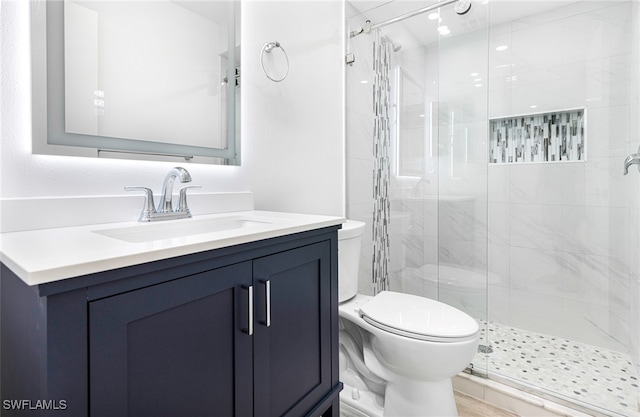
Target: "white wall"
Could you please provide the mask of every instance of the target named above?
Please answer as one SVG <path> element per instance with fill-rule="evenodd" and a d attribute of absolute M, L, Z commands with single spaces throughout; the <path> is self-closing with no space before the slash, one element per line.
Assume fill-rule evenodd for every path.
<path fill-rule="evenodd" d="M 302 1 L 243 1 L 242 69 L 242 130 L 244 163 L 250 171 L 251 184 L 256 195 L 256 202 L 261 208 L 273 210 L 284 208 L 292 211 L 342 215 L 344 211 L 344 48 L 344 3 L 338 0 Z M 290 67 L 288 77 L 280 83 L 271 82 L 262 72 L 260 65 L 260 53 L 264 43 L 279 41 L 289 56 Z M 281 52 L 274 49 L 274 59 Z"/>
<path fill-rule="evenodd" d="M 337 215 L 344 214 L 344 172 L 342 68 L 343 6 L 340 1 L 297 2 L 243 1 L 242 20 L 242 166 L 237 167 L 184 164 L 191 173 L 195 183 L 203 185 L 202 192 L 254 191 L 256 208 L 263 209 Z M 165 173 L 174 163 L 149 162 L 37 155 L 31 155 L 29 27 L 29 2 L 11 0 L 2 2 L 1 28 L 2 44 L 1 52 L 2 106 L 0 152 L 0 198 L 51 196 L 122 195 L 124 185 L 148 185 L 158 192 Z M 278 39 L 287 49 L 291 63 L 290 75 L 284 82 L 276 84 L 268 80 L 261 71 L 258 59 L 259 50 L 265 42 Z"/>

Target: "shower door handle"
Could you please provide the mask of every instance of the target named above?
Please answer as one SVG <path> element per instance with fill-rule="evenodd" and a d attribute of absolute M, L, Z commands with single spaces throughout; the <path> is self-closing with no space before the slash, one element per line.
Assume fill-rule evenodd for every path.
<path fill-rule="evenodd" d="M 640 173 L 640 146 L 637 153 L 627 156 L 624 162 L 624 175 L 628 175 L 628 170 L 631 165 L 638 165 L 638 170 Z"/>

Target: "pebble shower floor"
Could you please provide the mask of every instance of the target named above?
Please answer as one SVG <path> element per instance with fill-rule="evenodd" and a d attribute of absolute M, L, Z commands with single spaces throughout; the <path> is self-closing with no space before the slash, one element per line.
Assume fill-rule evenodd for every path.
<path fill-rule="evenodd" d="M 594 406 L 606 412 L 624 416 L 638 416 L 639 388 L 640 383 L 633 366 L 627 355 L 617 352 L 565 339 L 528 331 L 490 322 L 487 336 L 486 326 L 482 326 L 481 346 L 474 360 L 474 368 L 482 370 L 484 366 L 488 366 L 489 372 L 562 396 L 569 400 L 576 400 L 589 406 Z M 484 353 L 486 345 L 490 348 L 491 353 Z"/>

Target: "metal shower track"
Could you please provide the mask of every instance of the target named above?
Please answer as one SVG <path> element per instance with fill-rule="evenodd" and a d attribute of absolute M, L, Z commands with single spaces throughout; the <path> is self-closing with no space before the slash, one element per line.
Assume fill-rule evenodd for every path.
<path fill-rule="evenodd" d="M 409 12 L 391 19 L 386 20 L 382 22 L 375 24 L 368 20 L 366 21 L 364 26 L 358 30 L 350 32 L 350 38 L 352 38 L 363 33 L 368 33 L 372 30 L 386 26 L 415 16 L 456 2 L 467 3 L 471 4 L 469 0 L 445 0 L 411 12 Z"/>

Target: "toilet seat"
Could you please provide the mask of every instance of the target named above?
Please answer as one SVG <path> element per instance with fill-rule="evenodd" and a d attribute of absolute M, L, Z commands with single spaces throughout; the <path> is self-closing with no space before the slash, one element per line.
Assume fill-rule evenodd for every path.
<path fill-rule="evenodd" d="M 479 331 L 479 326 L 477 321 L 462 311 L 443 303 L 430 299 L 413 295 L 388 291 L 382 291 L 359 309 L 359 315 L 368 323 L 382 330 L 398 335 L 420 340 L 444 343 L 460 342 L 476 338 Z"/>

